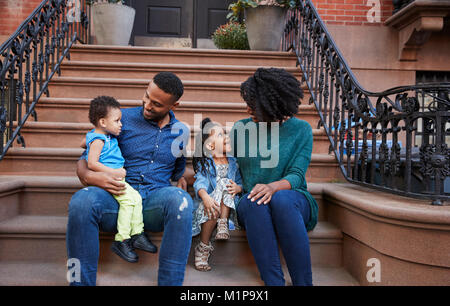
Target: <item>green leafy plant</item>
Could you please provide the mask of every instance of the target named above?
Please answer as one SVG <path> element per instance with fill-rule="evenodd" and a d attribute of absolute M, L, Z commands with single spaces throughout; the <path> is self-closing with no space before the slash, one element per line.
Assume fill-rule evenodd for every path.
<path fill-rule="evenodd" d="M 227 16 L 227 19 L 234 21 L 238 21 L 239 17 L 243 12 L 247 8 L 254 8 L 260 6 L 279 6 L 289 8 L 296 8 L 300 4 L 300 0 L 239 0 L 229 5 L 228 10 L 231 11 Z"/>
<path fill-rule="evenodd" d="M 223 25 L 219 26 L 213 34 L 212 39 L 216 47 L 220 49 L 229 49 L 248 50 L 250 49 L 247 37 L 246 29 L 245 25 L 237 22 L 230 21 Z"/>

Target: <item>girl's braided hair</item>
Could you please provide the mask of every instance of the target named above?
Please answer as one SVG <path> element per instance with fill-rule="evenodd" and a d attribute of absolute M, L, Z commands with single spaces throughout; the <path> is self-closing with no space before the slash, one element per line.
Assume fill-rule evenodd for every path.
<path fill-rule="evenodd" d="M 205 176 L 209 166 L 213 166 L 213 160 L 206 153 L 204 147 L 205 143 L 210 135 L 211 129 L 218 124 L 212 122 L 210 118 L 206 118 L 202 120 L 200 128 L 201 130 L 196 134 L 195 139 L 195 147 L 193 161 L 193 168 L 195 173 L 202 172 Z"/>
<path fill-rule="evenodd" d="M 258 68 L 254 74 L 241 84 L 240 91 L 242 97 L 250 108 L 254 111 L 257 119 L 262 122 L 272 122 L 276 121 L 280 122 L 286 117 L 290 117 L 297 114 L 299 106 L 303 97 L 303 92 L 299 81 L 290 73 L 283 69 L 273 68 Z"/>

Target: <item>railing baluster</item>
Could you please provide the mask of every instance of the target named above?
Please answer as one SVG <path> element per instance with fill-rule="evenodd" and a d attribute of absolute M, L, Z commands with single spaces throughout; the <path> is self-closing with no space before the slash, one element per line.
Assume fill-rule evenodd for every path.
<path fill-rule="evenodd" d="M 69 57 L 68 48 L 77 41 L 86 42 L 90 39 L 82 36 L 88 34 L 87 29 L 89 23 L 86 19 L 88 7 L 85 0 L 81 0 L 81 5 L 76 9 L 80 9 L 83 19 L 78 22 L 75 29 L 73 24 L 69 25 L 66 14 L 68 0 L 43 0 L 32 13 L 18 28 L 13 35 L 0 46 L 0 129 L 1 135 L 0 143 L 1 150 L 0 161 L 4 156 L 16 138 L 22 145 L 26 144 L 19 132 L 31 114 L 37 121 L 35 106 L 43 94 L 48 94 L 48 84 L 55 73 L 60 74 L 60 65 L 65 57 Z"/>

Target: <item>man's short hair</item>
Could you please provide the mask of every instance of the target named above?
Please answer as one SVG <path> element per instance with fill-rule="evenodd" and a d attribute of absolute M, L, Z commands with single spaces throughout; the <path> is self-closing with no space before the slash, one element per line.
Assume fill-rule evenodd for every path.
<path fill-rule="evenodd" d="M 180 79 L 174 73 L 170 72 L 160 72 L 154 76 L 153 81 L 158 87 L 159 88 L 165 92 L 172 95 L 175 99 L 175 101 L 178 101 L 183 94 L 184 92 L 184 87 Z"/>

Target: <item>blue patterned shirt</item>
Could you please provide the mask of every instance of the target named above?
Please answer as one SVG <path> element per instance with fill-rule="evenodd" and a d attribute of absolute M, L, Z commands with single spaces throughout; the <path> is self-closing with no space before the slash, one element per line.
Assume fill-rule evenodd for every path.
<path fill-rule="evenodd" d="M 182 176 L 185 170 L 186 162 L 185 154 L 190 136 L 190 132 L 186 125 L 177 120 L 172 111 L 169 112 L 170 118 L 170 122 L 161 129 L 155 122 L 145 119 L 143 115 L 143 107 L 122 109 L 122 129 L 121 133 L 118 137 L 119 146 L 125 161 L 124 167 L 127 171 L 126 180 L 131 186 L 140 192 L 141 196 L 145 199 L 150 191 L 164 187 L 171 186 L 170 180 L 175 181 L 179 180 Z"/>

